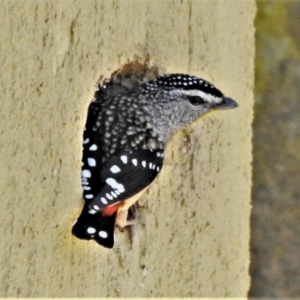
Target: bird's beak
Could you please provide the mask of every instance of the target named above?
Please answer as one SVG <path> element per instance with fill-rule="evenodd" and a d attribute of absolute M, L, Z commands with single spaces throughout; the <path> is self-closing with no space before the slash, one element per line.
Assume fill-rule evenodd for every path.
<path fill-rule="evenodd" d="M 228 98 L 224 97 L 222 102 L 218 104 L 214 107 L 214 110 L 223 110 L 230 109 L 238 107 L 238 106 L 237 102 L 236 102 L 230 98 Z"/>

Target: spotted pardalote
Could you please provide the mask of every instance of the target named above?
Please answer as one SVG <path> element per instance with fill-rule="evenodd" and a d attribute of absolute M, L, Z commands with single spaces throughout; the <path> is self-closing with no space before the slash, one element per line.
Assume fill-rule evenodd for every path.
<path fill-rule="evenodd" d="M 85 130 L 83 135 L 82 182 L 84 205 L 80 216 L 73 226 L 72 233 L 80 239 L 94 240 L 101 245 L 108 248 L 112 248 L 114 244 L 114 230 L 116 224 L 122 227 L 127 226 L 127 212 L 129 207 L 135 203 L 160 172 L 163 165 L 165 146 L 172 134 L 190 124 L 212 110 L 229 109 L 237 107 L 237 103 L 233 100 L 224 96 L 221 91 L 205 80 L 185 74 L 169 74 L 140 85 L 131 90 L 106 97 L 99 94 L 89 107 Z"/>

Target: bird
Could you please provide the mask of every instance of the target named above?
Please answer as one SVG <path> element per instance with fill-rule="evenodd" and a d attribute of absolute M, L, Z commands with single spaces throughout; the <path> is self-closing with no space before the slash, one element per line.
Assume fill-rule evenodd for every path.
<path fill-rule="evenodd" d="M 84 204 L 80 215 L 73 225 L 72 234 L 80 239 L 93 240 L 105 248 L 114 248 L 114 231 L 116 226 L 123 228 L 132 224 L 132 220 L 127 220 L 128 211 L 143 194 L 162 170 L 166 145 L 173 134 L 189 125 L 208 113 L 214 111 L 239 107 L 236 101 L 223 95 L 223 93 L 212 84 L 205 80 L 192 75 L 178 73 L 159 76 L 147 82 L 136 86 L 129 90 L 121 90 L 114 93 L 106 93 L 104 87 L 95 94 L 95 101 L 90 103 L 83 137 L 83 149 L 81 174 Z"/>

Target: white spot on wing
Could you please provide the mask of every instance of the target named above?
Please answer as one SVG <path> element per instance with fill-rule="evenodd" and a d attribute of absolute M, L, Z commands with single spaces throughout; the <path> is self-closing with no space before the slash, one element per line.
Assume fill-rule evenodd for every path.
<path fill-rule="evenodd" d="M 113 198 L 110 194 L 106 193 L 106 197 L 110 200 L 113 200 Z"/>
<path fill-rule="evenodd" d="M 120 158 L 124 164 L 126 164 L 128 160 L 128 159 L 126 155 L 122 155 Z"/>
<path fill-rule="evenodd" d="M 107 232 L 105 231 L 99 231 L 99 236 L 102 238 L 107 238 L 108 236 Z"/>
<path fill-rule="evenodd" d="M 117 173 L 121 171 L 121 170 L 117 165 L 113 165 L 110 169 L 111 172 L 113 173 Z"/>
<path fill-rule="evenodd" d="M 88 158 L 87 161 L 88 161 L 88 165 L 92 167 L 96 166 L 96 160 L 93 158 Z"/>
<path fill-rule="evenodd" d="M 132 162 L 134 166 L 137 166 L 137 159 L 132 159 Z"/>
<path fill-rule="evenodd" d="M 94 234 L 96 231 L 96 229 L 92 227 L 88 227 L 87 229 L 87 233 L 92 234 Z"/>
<path fill-rule="evenodd" d="M 87 199 L 92 199 L 94 196 L 91 194 L 86 194 L 85 197 Z"/>
<path fill-rule="evenodd" d="M 84 140 L 83 143 L 84 144 L 90 143 L 89 142 L 89 138 L 88 138 Z"/>
<path fill-rule="evenodd" d="M 85 169 L 86 170 L 82 170 L 82 177 L 85 178 L 90 178 L 91 176 L 91 172 L 89 170 Z"/>
<path fill-rule="evenodd" d="M 107 184 L 109 185 L 115 190 L 121 193 L 125 191 L 124 185 L 121 184 L 116 181 L 115 179 L 111 178 L 107 178 L 106 181 Z"/>
<path fill-rule="evenodd" d="M 98 145 L 94 144 L 90 146 L 89 149 L 90 151 L 94 151 L 97 150 L 97 146 Z"/>
<path fill-rule="evenodd" d="M 142 165 L 145 169 L 146 167 L 146 161 L 142 161 Z"/>
<path fill-rule="evenodd" d="M 107 204 L 108 203 L 104 197 L 101 197 L 101 201 L 103 204 Z"/>

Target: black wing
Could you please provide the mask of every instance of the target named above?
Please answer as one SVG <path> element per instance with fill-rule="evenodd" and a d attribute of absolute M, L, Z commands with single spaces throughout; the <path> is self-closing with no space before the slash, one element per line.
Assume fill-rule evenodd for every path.
<path fill-rule="evenodd" d="M 84 199 L 89 202 L 92 198 L 85 196 L 92 193 L 96 194 L 100 192 L 104 185 L 99 180 L 101 172 L 101 167 L 102 159 L 104 154 L 99 140 L 93 129 L 96 123 L 99 112 L 101 108 L 99 102 L 92 102 L 89 107 L 87 119 L 86 126 L 83 136 L 83 140 L 82 171 L 81 175 L 83 191 Z"/>
<path fill-rule="evenodd" d="M 83 209 L 79 218 L 74 224 L 72 228 L 72 234 L 76 236 L 77 238 L 82 239 L 90 240 L 91 239 L 95 240 L 99 244 L 108 248 L 112 248 L 114 244 L 114 231 L 115 225 L 116 213 L 110 216 L 104 216 L 100 213 L 95 214 L 93 215 L 88 212 L 88 203 L 85 203 Z"/>
<path fill-rule="evenodd" d="M 98 147 L 98 142 L 93 131 L 93 127 L 97 121 L 97 117 L 101 108 L 99 102 L 92 102 L 89 107 L 85 130 L 83 136 L 83 153 L 82 160 L 83 164 L 82 169 L 82 185 L 84 192 L 84 196 L 92 191 L 96 193 L 100 192 L 104 185 L 100 180 L 101 168 L 99 168 L 103 153 L 101 151 L 101 147 Z M 88 207 L 91 201 L 92 200 L 85 197 L 85 204 L 79 217 L 72 227 L 72 234 L 80 239 L 94 240 L 101 245 L 108 248 L 112 248 L 114 244 L 114 233 L 116 213 L 110 216 L 103 216 L 101 213 L 93 214 L 88 213 Z M 97 167 L 92 167 L 88 164 L 93 164 L 91 161 L 91 153 L 94 153 L 93 159 L 99 162 Z"/>
<path fill-rule="evenodd" d="M 100 176 L 101 185 L 104 185 L 100 193 L 96 195 L 85 193 L 86 199 L 93 199 L 89 205 L 92 214 L 93 213 L 100 211 L 106 207 L 131 197 L 147 187 L 155 178 L 162 169 L 163 161 L 163 150 L 137 150 L 130 152 L 120 152 L 110 157 L 110 158 L 103 166 Z"/>

